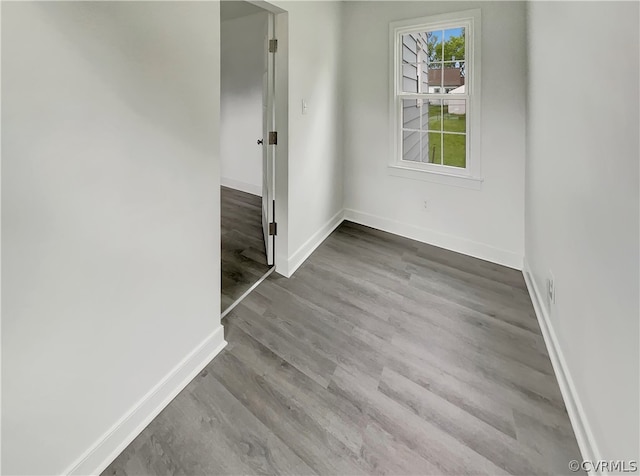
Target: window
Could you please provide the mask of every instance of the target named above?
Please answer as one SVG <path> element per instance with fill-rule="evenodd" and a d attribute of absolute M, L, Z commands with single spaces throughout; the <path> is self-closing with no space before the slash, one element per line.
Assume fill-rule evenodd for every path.
<path fill-rule="evenodd" d="M 391 169 L 401 169 L 405 171 L 450 176 L 479 181 L 480 161 L 478 143 L 480 126 L 479 121 L 480 90 L 479 85 L 479 40 L 480 10 L 468 11 L 394 23 L 390 25 L 392 79 L 391 84 L 391 109 L 393 113 L 393 149 Z"/>

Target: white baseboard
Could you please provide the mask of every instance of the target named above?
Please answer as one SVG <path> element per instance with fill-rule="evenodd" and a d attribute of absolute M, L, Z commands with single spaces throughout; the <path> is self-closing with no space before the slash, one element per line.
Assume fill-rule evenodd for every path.
<path fill-rule="evenodd" d="M 89 475 L 100 474 L 187 385 L 227 344 L 224 338 L 224 330 L 221 325 L 177 365 L 97 441 L 73 464 L 62 474 L 71 475 Z"/>
<path fill-rule="evenodd" d="M 287 269 L 285 270 L 275 269 L 278 273 L 283 275 L 288 278 L 292 276 L 293 274 L 325 239 L 341 224 L 344 218 L 344 211 L 340 210 L 303 244 L 288 260 Z"/>
<path fill-rule="evenodd" d="M 583 461 L 598 461 L 602 459 L 593 434 L 577 391 L 570 374 L 569 369 L 560 346 L 542 294 L 540 292 L 525 258 L 523 265 L 523 273 L 526 283 L 550 358 L 577 441 Z M 603 474 L 591 472 L 590 474 Z"/>
<path fill-rule="evenodd" d="M 248 193 L 259 196 L 262 196 L 262 186 L 260 185 L 251 184 L 229 178 L 221 177 L 220 181 L 221 185 L 230 188 Z"/>
<path fill-rule="evenodd" d="M 519 254 L 490 246 L 485 244 L 446 234 L 432 230 L 351 209 L 345 209 L 344 219 L 360 224 L 422 242 L 453 251 L 516 269 L 521 270 L 523 258 Z"/>

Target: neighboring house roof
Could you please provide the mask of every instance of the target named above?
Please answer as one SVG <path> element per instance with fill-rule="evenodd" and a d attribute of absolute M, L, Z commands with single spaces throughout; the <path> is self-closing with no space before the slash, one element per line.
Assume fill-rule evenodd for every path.
<path fill-rule="evenodd" d="M 464 76 L 461 76 L 460 72 L 460 68 L 452 67 L 454 68 L 434 69 L 430 69 L 428 75 L 429 86 L 438 86 L 442 85 L 445 87 L 458 87 L 464 84 Z M 444 73 L 444 84 L 442 84 L 441 80 Z"/>

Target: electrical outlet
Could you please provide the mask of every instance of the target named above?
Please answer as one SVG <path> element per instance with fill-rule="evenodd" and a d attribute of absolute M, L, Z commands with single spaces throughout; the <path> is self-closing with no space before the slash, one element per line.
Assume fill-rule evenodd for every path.
<path fill-rule="evenodd" d="M 428 202 L 429 201 L 425 200 L 423 202 L 423 209 L 426 210 L 428 209 Z"/>
<path fill-rule="evenodd" d="M 550 270 L 549 273 L 549 277 L 547 281 L 547 289 L 548 299 L 550 304 L 555 304 L 556 300 L 557 292 L 555 279 L 553 274 Z"/>

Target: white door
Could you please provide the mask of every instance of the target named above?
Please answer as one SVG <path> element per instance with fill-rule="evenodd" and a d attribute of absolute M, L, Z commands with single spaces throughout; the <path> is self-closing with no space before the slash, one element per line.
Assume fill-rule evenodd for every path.
<path fill-rule="evenodd" d="M 275 53 L 269 52 L 269 41 L 274 38 L 274 27 L 275 17 L 271 12 L 268 16 L 268 25 L 264 51 L 266 52 L 265 70 L 263 76 L 263 176 L 262 199 L 262 218 L 263 232 L 268 265 L 274 265 L 275 234 L 270 234 L 276 230 L 270 230 L 270 224 L 275 223 L 274 214 L 275 210 L 274 193 L 275 161 L 276 145 L 270 145 L 270 132 L 275 130 L 275 112 L 274 108 L 275 100 Z"/>

